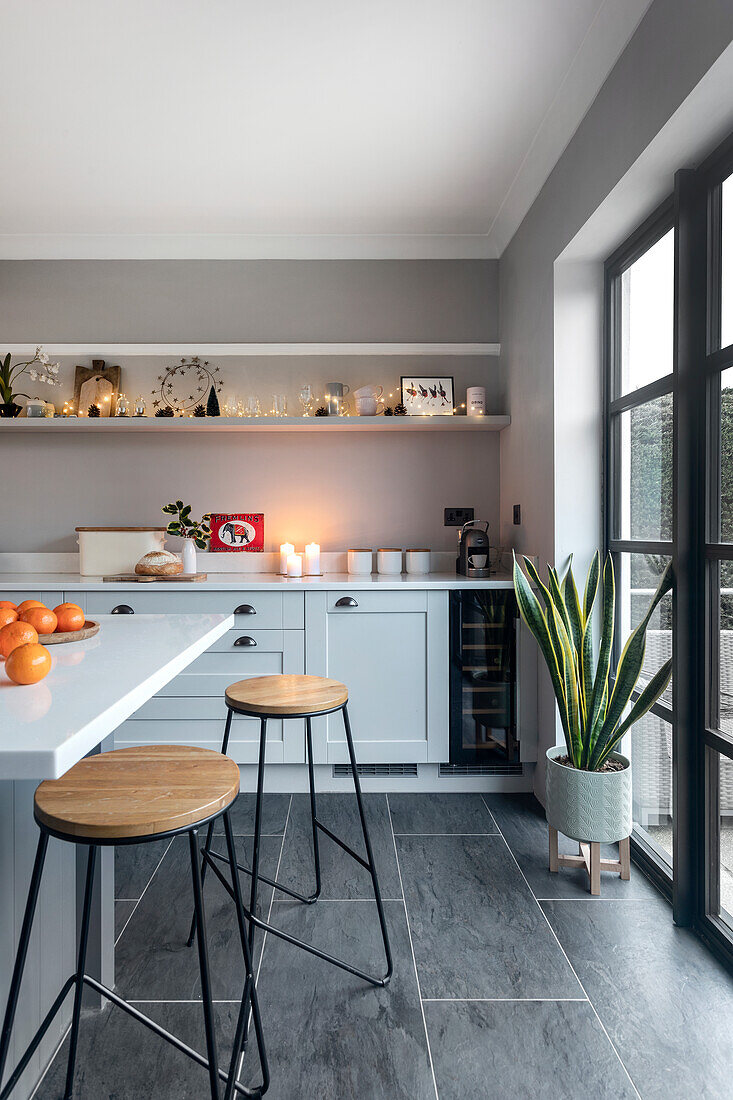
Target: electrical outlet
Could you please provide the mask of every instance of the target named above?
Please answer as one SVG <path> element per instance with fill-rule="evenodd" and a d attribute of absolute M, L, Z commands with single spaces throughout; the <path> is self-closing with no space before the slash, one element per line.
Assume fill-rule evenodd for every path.
<path fill-rule="evenodd" d="M 521 525 L 521 507 L 518 503 L 513 506 L 513 525 Z"/>
<path fill-rule="evenodd" d="M 467 522 L 474 519 L 474 508 L 458 508 L 444 508 L 444 526 L 461 526 Z"/>

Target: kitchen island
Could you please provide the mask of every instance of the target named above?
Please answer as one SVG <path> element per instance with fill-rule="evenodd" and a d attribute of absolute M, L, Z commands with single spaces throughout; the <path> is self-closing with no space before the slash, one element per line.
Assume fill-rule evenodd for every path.
<path fill-rule="evenodd" d="M 40 780 L 57 778 L 90 752 L 114 748 L 114 730 L 232 628 L 233 616 L 221 613 L 189 614 L 94 615 L 102 627 L 91 639 L 51 647 L 53 665 L 46 679 L 32 686 L 14 685 L 0 672 L 0 944 L 0 1005 L 4 1009 L 38 835 L 33 816 L 33 794 Z M 12 1069 L 75 964 L 78 886 L 75 846 L 52 839 L 49 847 L 9 1060 Z M 114 849 L 101 849 L 88 971 L 110 986 L 114 986 Z M 65 1010 L 57 1016 L 13 1094 L 19 1100 L 29 1096 L 65 1031 L 71 1006 L 70 996 Z"/>

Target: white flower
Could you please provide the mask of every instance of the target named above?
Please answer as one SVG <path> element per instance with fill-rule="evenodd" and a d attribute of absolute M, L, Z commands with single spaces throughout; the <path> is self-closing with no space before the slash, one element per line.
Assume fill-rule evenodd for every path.
<path fill-rule="evenodd" d="M 29 371 L 30 378 L 35 381 L 38 380 L 38 373 L 35 368 L 30 368 Z"/>
<path fill-rule="evenodd" d="M 50 358 L 48 354 L 44 352 L 40 352 L 38 357 L 41 362 L 46 366 L 49 362 Z"/>

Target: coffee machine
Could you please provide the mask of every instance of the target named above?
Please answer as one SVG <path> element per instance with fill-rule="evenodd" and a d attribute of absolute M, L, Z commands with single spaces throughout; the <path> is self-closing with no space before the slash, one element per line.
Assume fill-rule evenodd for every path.
<path fill-rule="evenodd" d="M 457 572 L 467 577 L 478 579 L 490 577 L 489 558 L 489 551 L 488 522 L 475 520 L 471 520 L 463 525 L 459 533 L 459 541 L 457 565 Z"/>

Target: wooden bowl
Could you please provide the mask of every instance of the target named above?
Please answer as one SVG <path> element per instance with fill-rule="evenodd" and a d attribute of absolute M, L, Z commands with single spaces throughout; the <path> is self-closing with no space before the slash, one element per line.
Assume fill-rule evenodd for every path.
<path fill-rule="evenodd" d="M 51 645 L 84 640 L 93 636 L 99 632 L 100 626 L 99 622 L 90 620 L 86 620 L 83 627 L 76 631 L 64 632 L 57 632 L 50 634 L 39 634 L 39 642 L 46 646 Z"/>

